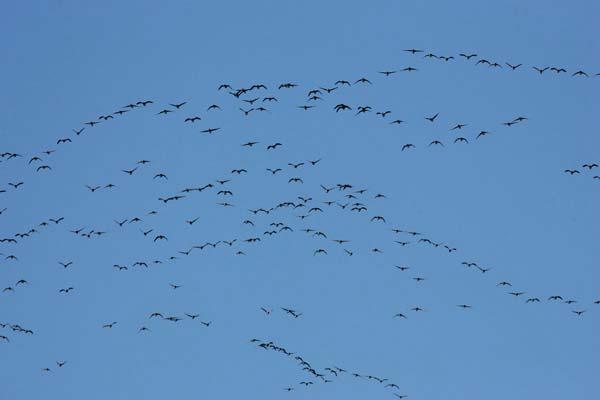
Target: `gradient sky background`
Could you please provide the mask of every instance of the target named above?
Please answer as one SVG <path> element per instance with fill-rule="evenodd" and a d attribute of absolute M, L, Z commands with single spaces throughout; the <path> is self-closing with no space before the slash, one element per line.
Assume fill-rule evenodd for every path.
<path fill-rule="evenodd" d="M 19 262 L 0 262 L 0 283 L 4 288 L 23 278 L 31 284 L 0 296 L 0 322 L 18 323 L 35 331 L 33 337 L 0 329 L 12 342 L 0 344 L 0 385 L 6 399 L 160 399 L 164 398 L 357 399 L 394 398 L 392 392 L 408 394 L 410 399 L 596 399 L 599 391 L 597 378 L 599 306 L 591 303 L 600 297 L 598 193 L 600 185 L 580 164 L 600 161 L 597 129 L 599 77 L 571 78 L 576 69 L 599 73 L 598 1 L 384 1 L 362 2 L 34 1 L 5 3 L 0 18 L 0 48 L 2 52 L 0 150 L 21 153 L 25 157 L 0 163 L 0 210 L 0 231 L 3 238 L 62 215 L 66 220 L 14 245 L 0 244 L 0 253 L 18 255 Z M 331 209 L 302 222 L 287 210 L 271 216 L 250 216 L 247 208 L 269 207 L 303 194 L 320 201 L 326 198 L 318 186 L 346 182 L 369 190 L 361 199 L 370 206 L 367 216 Z M 331 365 L 387 378 L 401 386 L 397 392 L 348 376 L 306 389 L 297 384 L 307 378 L 290 358 L 249 344 L 253 337 L 272 341 L 306 358 L 320 370 Z M 260 236 L 268 223 L 280 220 L 297 229 L 253 246 L 243 245 L 246 257 L 219 246 L 148 270 L 116 271 L 110 266 L 169 256 L 203 241 Z M 232 179 L 233 209 L 217 208 L 216 193 L 203 193 L 165 206 L 156 198 L 229 176 L 232 168 L 248 168 L 249 175 Z M 270 112 L 243 117 L 234 98 L 215 89 L 225 81 L 236 88 L 264 82 L 280 102 L 268 105 Z M 401 52 L 412 46 L 443 55 L 472 52 L 493 61 L 525 64 L 518 71 L 496 70 L 459 59 L 445 63 Z M 85 122 L 141 99 L 154 99 L 155 105 L 87 130 L 72 144 L 55 146 L 57 138 L 70 137 Z M 374 84 L 340 89 L 311 111 L 301 111 L 308 89 L 367 76 Z M 460 249 L 452 254 L 423 245 L 396 246 L 391 227 L 414 230 Z M 332 112 L 338 102 L 393 111 L 391 117 L 407 121 L 398 127 L 376 117 Z M 350 239 L 355 255 L 348 258 L 337 245 L 298 232 L 305 225 L 321 229 L 332 238 Z M 196 312 L 214 323 L 207 329 L 195 321 L 148 321 L 148 315 L 156 310 L 171 315 Z M 38 174 L 26 161 L 48 147 L 60 150 L 45 160 L 54 170 Z M 271 177 L 263 169 L 321 157 L 321 163 Z M 495 285 L 503 279 L 543 302 L 528 305 Z M 466 122 L 470 145 L 453 145 L 449 127 Z M 80 227 L 107 231 L 107 236 L 89 240 L 67 232 Z M 277 310 L 268 318 L 258 308 L 294 307 L 304 315 L 293 320 Z M 153 243 L 138 231 L 149 227 L 170 237 L 167 243 Z M 535 74 L 533 66 L 565 66 L 569 75 Z M 185 101 L 189 104 L 165 118 L 154 115 L 168 103 Z M 420 70 L 384 78 L 376 72 L 410 65 Z M 144 157 L 153 162 L 130 177 L 120 172 Z M 573 306 L 545 301 L 553 293 L 580 301 Z M 116 184 L 117 190 L 90 193 L 83 185 Z M 470 260 L 493 269 L 485 275 L 460 265 Z M 119 229 L 112 221 L 136 216 L 145 221 Z M 530 119 L 509 129 L 500 125 L 522 114 Z M 198 130 L 216 126 L 223 128 L 218 135 L 204 136 Z M 275 86 L 288 80 L 301 86 L 285 92 Z M 183 124 L 183 118 L 197 114 L 204 119 L 192 126 Z M 268 154 L 264 145 L 278 141 L 285 146 Z M 368 222 L 372 215 L 385 215 L 386 225 Z M 304 185 L 287 185 L 291 176 L 302 176 Z M 250 150 L 239 146 L 251 139 L 262 142 Z M 446 148 L 427 148 L 433 139 L 443 140 Z M 58 295 L 58 288 L 75 286 L 70 296 Z M 170 176 L 167 182 L 151 180 L 160 171 Z M 327 248 L 330 255 L 313 257 L 314 249 Z M 23 187 L 12 191 L 7 182 L 25 181 Z M 221 104 L 223 111 L 205 112 L 211 103 Z M 475 142 L 479 129 L 495 133 Z M 564 168 L 578 168 L 582 175 L 567 176 Z M 239 223 L 249 217 L 257 223 L 254 229 Z M 408 310 L 418 304 L 427 310 L 419 315 Z M 69 260 L 75 265 L 66 271 L 57 262 Z M 103 323 L 119 321 L 113 330 L 101 329 Z M 201 219 L 190 228 L 183 221 L 197 216 Z M 391 318 L 400 311 L 410 316 L 406 321 Z M 440 112 L 434 125 L 422 118 Z M 405 143 L 415 143 L 417 149 L 400 152 Z M 400 273 L 393 265 L 409 265 L 412 270 Z M 581 318 L 571 313 L 575 308 L 588 310 Z M 142 324 L 153 330 L 147 334 L 136 333 Z M 474 306 L 470 311 L 456 308 L 462 302 Z M 384 254 L 370 254 L 371 247 L 383 248 Z M 413 276 L 425 276 L 425 283 L 415 284 Z M 343 192 L 326 197 L 341 201 Z M 388 199 L 372 200 L 378 191 Z M 168 283 L 184 285 L 175 292 Z"/>

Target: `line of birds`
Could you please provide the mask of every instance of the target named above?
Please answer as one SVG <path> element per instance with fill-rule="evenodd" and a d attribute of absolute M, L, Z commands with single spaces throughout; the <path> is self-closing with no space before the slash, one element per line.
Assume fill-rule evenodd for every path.
<path fill-rule="evenodd" d="M 250 340 L 250 344 L 255 344 L 258 348 L 283 354 L 289 358 L 294 360 L 304 373 L 309 375 L 311 379 L 301 381 L 297 384 L 307 388 L 319 382 L 324 383 L 334 383 L 337 378 L 346 374 L 354 378 L 360 378 L 376 382 L 383 385 L 385 389 L 398 390 L 399 386 L 386 378 L 381 378 L 374 375 L 355 372 L 349 373 L 346 369 L 335 366 L 326 367 L 320 372 L 309 362 L 301 356 L 289 351 L 285 348 L 276 344 L 272 341 L 265 341 L 255 338 Z M 296 389 L 294 386 L 288 386 L 282 389 L 289 392 Z M 402 399 L 408 396 L 404 394 L 393 393 L 397 398 Z"/>
<path fill-rule="evenodd" d="M 462 52 L 457 55 L 451 55 L 447 56 L 443 55 L 436 55 L 426 50 L 413 48 L 402 50 L 406 53 L 409 53 L 415 56 L 421 56 L 425 59 L 436 60 L 440 60 L 446 62 L 462 59 L 462 60 L 474 62 L 474 65 L 479 65 L 486 66 L 493 69 L 503 69 L 503 67 L 511 71 L 527 68 L 523 63 L 505 62 L 490 61 L 489 59 L 481 57 L 476 53 Z M 564 74 L 568 74 L 566 68 L 559 66 L 530 66 L 531 70 L 536 74 L 541 75 L 546 71 L 553 72 L 557 75 Z M 571 77 L 581 77 L 600 76 L 600 72 L 594 74 L 586 72 L 580 69 L 578 69 L 570 74 Z M 397 72 L 395 71 L 383 71 L 382 73 L 387 75 Z"/>
<path fill-rule="evenodd" d="M 240 237 L 207 241 L 185 246 L 169 241 L 170 233 L 158 228 L 155 221 L 148 227 L 146 217 L 110 218 L 111 228 L 91 229 L 84 223 L 67 231 L 79 237 L 110 237 L 130 226 L 136 226 L 140 233 L 165 253 L 164 248 L 158 246 L 185 248 L 167 256 L 150 260 L 132 254 L 132 262 L 113 263 L 112 268 L 117 271 L 127 271 L 136 267 L 143 269 L 177 260 L 206 249 L 224 249 L 239 257 L 249 254 L 255 247 L 284 232 L 303 232 L 310 240 L 319 241 L 311 251 L 313 256 L 326 256 L 335 251 L 350 257 L 358 253 L 372 255 L 385 254 L 387 250 L 384 246 L 368 247 L 355 246 L 353 238 L 335 238 L 325 229 L 314 226 L 297 226 L 283 218 L 290 217 L 301 224 L 316 219 L 322 224 L 324 217 L 315 217 L 337 211 L 360 216 L 365 223 L 390 226 L 387 217 L 371 210 L 388 197 L 382 193 L 371 194 L 365 189 L 347 182 L 317 186 L 301 173 L 308 167 L 320 167 L 323 159 L 306 157 L 304 161 L 291 160 L 284 166 L 258 168 L 260 176 L 252 168 L 227 168 L 223 179 L 216 179 L 199 186 L 191 185 L 170 195 L 158 197 L 158 204 L 164 208 L 179 200 L 189 199 L 201 193 L 207 196 L 216 196 L 216 206 L 227 208 L 241 207 L 239 192 L 233 186 L 237 179 L 261 178 L 302 188 L 303 192 L 293 199 L 275 204 L 248 208 L 248 217 L 241 220 L 241 226 L 254 231 L 244 238 Z M 245 117 L 270 110 L 259 104 L 279 102 L 276 96 L 271 95 L 245 98 L 255 91 L 269 90 L 266 84 L 254 84 L 246 88 L 234 89 L 230 84 L 221 84 L 217 89 L 231 95 L 245 105 L 239 109 Z M 442 250 L 447 254 L 454 254 L 459 249 L 445 241 L 433 240 L 416 231 L 392 228 L 394 235 L 390 241 L 397 250 L 413 244 Z M 374 84 L 366 76 L 353 81 L 339 80 L 333 85 L 310 89 L 307 94 L 306 104 L 296 107 L 306 111 L 317 108 L 315 104 L 343 87 Z M 125 106 L 112 113 L 101 115 L 73 132 L 77 138 L 88 130 L 137 109 L 143 109 L 154 104 L 153 100 L 141 100 Z M 310 379 L 299 382 L 301 386 L 311 387 L 317 380 L 327 383 L 346 371 L 337 367 L 327 367 L 320 373 L 301 357 L 295 356 L 302 370 L 310 374 Z M 377 118 L 387 122 L 392 110 L 375 110 L 369 105 L 352 106 L 345 103 L 337 103 L 332 109 L 337 113 L 350 111 L 356 116 L 372 114 Z M 154 312 L 147 318 L 172 322 L 198 319 L 199 323 L 208 328 L 213 320 L 200 320 L 200 315 L 184 313 L 185 317 Z M 155 165 L 149 160 L 144 159 L 136 161 L 133 167 L 122 169 L 125 179 L 144 177 L 149 166 Z M 516 298 L 523 298 L 526 304 L 540 303 L 545 296 L 526 296 L 527 292 L 513 290 L 511 282 L 504 280 L 495 285 L 502 288 L 510 288 L 508 294 Z M 272 152 L 286 146 L 275 139 L 264 143 L 254 140 L 240 144 L 241 150 L 264 146 L 266 152 Z M 27 165 L 33 165 L 37 173 L 53 169 L 41 158 L 51 156 L 56 150 L 47 150 L 30 158 Z M 39 232 L 35 227 L 0 240 L 2 245 L 16 245 L 21 240 Z M 172 103 L 154 114 L 161 117 L 184 111 L 188 101 Z M 290 357 L 295 354 L 273 343 L 252 339 L 261 348 L 278 352 Z M 90 194 L 124 186 L 120 182 L 97 185 L 83 184 Z M 156 168 L 147 178 L 169 187 L 170 181 L 167 172 Z M 382 384 L 391 389 L 400 389 L 397 385 L 376 376 L 352 373 L 355 378 L 362 378 Z M 581 304 L 576 300 L 553 294 L 547 297 L 547 302 L 561 302 L 568 305 Z M 25 279 L 21 279 L 2 290 L 6 294 L 14 293 L 17 287 L 35 286 Z M 492 269 L 464 260 L 461 264 L 487 276 Z M 33 334 L 32 330 L 23 328 L 18 324 L 0 324 L 0 328 L 7 328 L 17 333 Z M 288 307 L 280 307 L 284 314 L 295 320 L 302 317 L 303 313 Z M 399 70 L 378 71 L 387 78 L 398 72 L 416 72 L 418 68 L 406 67 Z M 448 132 L 463 132 L 470 125 L 462 122 L 448 126 Z M 528 117 L 520 116 L 501 123 L 508 128 L 526 121 Z M 22 154 L 4 151 L 0 156 L 5 161 L 24 158 Z M 181 221 L 182 226 L 202 226 L 199 216 Z M 204 119 L 200 115 L 182 117 L 184 124 L 192 125 Z M 425 125 L 437 123 L 440 112 L 423 117 Z M 59 264 L 64 271 L 77 265 L 66 256 Z M 59 225 L 66 217 L 44 220 L 39 226 Z M 297 83 L 287 82 L 278 85 L 278 90 L 287 90 L 299 87 Z M 429 279 L 419 274 L 408 277 L 417 284 L 424 284 Z M 110 330 L 119 326 L 117 321 L 100 323 L 101 329 Z M 221 127 L 208 127 L 199 131 L 209 135 L 221 131 Z M 428 53 L 423 57 L 451 61 L 453 56 L 438 56 Z M 76 289 L 73 285 L 58 289 L 59 294 L 69 294 Z M 470 143 L 466 135 L 450 139 L 455 143 Z M 481 58 L 475 63 L 500 68 L 497 64 Z M 6 261 L 20 261 L 16 255 L 0 253 Z M 25 184 L 22 180 L 15 180 L 8 185 L 16 190 Z M 409 310 L 417 313 L 431 310 L 417 304 Z M 482 130 L 474 133 L 476 141 L 492 132 Z M 217 103 L 207 106 L 206 112 L 223 110 Z M 71 137 L 57 139 L 56 145 L 72 143 Z M 151 329 L 145 324 L 138 328 L 138 333 L 151 333 Z M 569 310 L 577 316 L 582 316 L 587 310 L 583 308 Z M 464 303 L 455 306 L 463 310 L 472 309 L 475 305 Z M 177 292 L 183 285 L 170 282 L 168 287 Z M 393 318 L 408 319 L 407 312 L 397 312 Z M 271 315 L 274 310 L 264 306 L 259 308 L 265 315 Z M 416 144 L 408 143 L 401 147 L 402 152 L 414 148 Z M 441 140 L 432 140 L 428 146 L 445 146 Z M 136 215 L 156 215 L 160 211 L 150 210 Z M 407 121 L 396 119 L 387 124 L 402 125 Z M 417 49 L 405 50 L 414 55 L 425 52 Z M 597 167 L 593 162 L 582 166 L 590 170 Z M 409 271 L 409 266 L 395 266 L 399 271 Z M 460 54 L 468 61 L 477 54 Z M 576 71 L 573 76 L 588 76 L 584 71 Z M 277 221 L 264 221 L 260 218 L 273 218 L 277 214 Z M 10 342 L 9 336 L 0 335 L 0 340 Z M 572 175 L 579 174 L 578 170 L 564 170 Z M 236 198 L 235 204 L 222 199 Z M 405 398 L 404 394 L 394 393 L 397 398 Z M 509 65 L 512 70 L 519 69 L 519 65 Z M 295 387 L 289 386 L 284 389 L 291 392 Z M 373 208 L 369 200 L 378 201 Z M 308 191 L 315 187 L 319 194 Z M 282 180 L 272 180 L 286 174 Z M 61 367 L 66 363 L 62 361 L 56 364 Z M 600 305 L 600 300 L 595 300 L 593 304 Z M 50 373 L 50 367 L 41 370 Z M 541 75 L 547 68 L 537 72 Z"/>

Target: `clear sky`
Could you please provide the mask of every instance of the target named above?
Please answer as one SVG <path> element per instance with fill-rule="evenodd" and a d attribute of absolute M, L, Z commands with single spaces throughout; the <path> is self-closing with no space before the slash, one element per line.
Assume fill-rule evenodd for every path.
<path fill-rule="evenodd" d="M 15 244 L 0 242 L 0 286 L 14 288 L 0 293 L 0 322 L 32 330 L 33 335 L 4 326 L 0 340 L 0 386 L 5 399 L 142 399 L 184 398 L 394 399 L 394 393 L 413 399 L 596 399 L 599 391 L 597 376 L 600 283 L 598 237 L 599 169 L 589 171 L 581 165 L 600 161 L 597 128 L 600 61 L 597 24 L 600 3 L 593 1 L 325 1 L 255 2 L 144 1 L 32 1 L 4 3 L 0 17 L 1 83 L 0 151 L 23 155 L 0 162 L 0 237 L 38 230 Z M 155 102 L 75 134 L 74 130 L 141 99 Z M 296 196 L 313 197 L 304 208 L 280 208 L 266 215 L 247 211 L 288 201 L 301 202 Z M 236 98 L 216 88 L 224 82 L 236 89 L 262 83 L 268 87 Z M 354 83 L 309 102 L 309 89 L 333 86 L 338 79 Z M 217 186 L 165 204 L 157 199 L 210 183 Z M 326 383 L 297 366 L 296 354 L 333 382 Z M 237 243 L 180 254 L 195 245 L 236 238 Z M 258 348 L 252 337 L 285 348 L 295 356 Z M 322 202 L 363 203 L 369 209 L 361 213 Z M 327 194 L 319 187 L 350 183 L 354 188 Z M 295 231 L 262 235 L 279 221 Z M 148 317 L 154 312 L 185 318 L 177 323 Z M 107 232 L 89 239 L 68 231 L 81 229 Z M 532 67 L 564 67 L 568 73 L 536 72 Z M 143 159 L 151 160 L 130 176 L 122 172 Z M 352 372 L 389 379 L 384 383 L 350 376 Z M 392 228 L 421 232 L 421 237 L 392 233 Z M 303 227 L 325 232 L 327 239 L 302 232 Z M 92 192 L 84 187 L 110 184 L 118 187 Z M 335 113 L 333 106 L 346 103 L 354 110 Z M 335 366 L 345 369 L 337 378 L 324 368 Z M 298 319 L 284 313 L 281 306 L 303 313 Z M 455 58 L 449 61 L 422 57 L 427 53 Z M 238 108 L 267 107 L 245 116 Z M 504 68 L 475 64 L 482 57 Z M 529 118 L 509 127 L 501 125 L 520 116 Z M 145 269 L 132 263 L 164 260 Z M 369 105 L 373 111 L 356 116 L 357 107 Z M 114 220 L 141 218 L 120 228 Z M 551 294 L 578 302 L 547 301 Z M 284 81 L 300 85 L 291 89 L 276 89 Z M 203 119 L 192 124 L 182 121 L 196 114 Z M 324 209 L 302 220 L 312 206 Z M 199 131 L 218 127 L 222 129 L 211 136 Z M 412 47 L 426 51 L 415 55 L 402 51 Z M 421 238 L 444 244 L 438 247 L 417 241 Z M 460 264 L 473 261 L 489 272 Z M 230 174 L 236 168 L 248 169 L 247 175 Z M 284 145 L 267 152 L 266 145 L 277 142 Z M 233 196 L 217 195 L 220 189 L 233 191 Z M 164 108 L 176 111 L 165 116 L 156 114 Z M 477 53 L 468 62 L 459 53 Z M 265 168 L 283 168 L 273 177 Z M 353 84 L 363 76 L 373 84 Z M 188 102 L 177 111 L 169 103 Z M 63 216 L 61 223 L 38 224 Z M 505 63 L 524 65 L 512 72 Z M 567 175 L 564 169 L 578 169 L 581 174 Z M 570 76 L 583 69 L 590 77 Z M 252 148 L 240 146 L 249 141 L 260 142 Z M 440 114 L 432 124 L 423 117 Z M 252 106 L 241 101 L 260 97 Z M 374 113 L 392 110 L 384 119 Z M 215 179 L 232 179 L 221 187 Z M 341 246 L 330 239 L 351 240 Z M 377 72 L 399 70 L 388 77 Z M 260 236 L 258 244 L 242 242 Z M 419 71 L 399 72 L 410 65 Z M 379 214 L 386 222 L 369 221 Z M 452 143 L 461 136 L 470 143 Z M 427 146 L 436 139 L 445 146 Z M 295 169 L 287 163 L 308 163 Z M 476 140 L 481 130 L 492 133 Z M 316 105 L 305 112 L 297 106 Z M 214 103 L 223 109 L 206 111 Z M 304 183 L 287 183 L 296 176 Z M 184 313 L 201 315 L 193 321 Z M 74 287 L 67 295 L 58 289 Z"/>

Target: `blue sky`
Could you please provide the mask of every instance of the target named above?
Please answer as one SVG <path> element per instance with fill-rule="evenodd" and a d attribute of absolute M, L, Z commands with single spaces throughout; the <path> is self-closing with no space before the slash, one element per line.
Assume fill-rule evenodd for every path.
<path fill-rule="evenodd" d="M 0 381 L 7 398 L 118 399 L 180 397 L 328 399 L 394 398 L 393 392 L 414 399 L 470 398 L 504 399 L 593 399 L 598 390 L 594 372 L 598 356 L 598 258 L 598 172 L 583 170 L 581 164 L 599 162 L 596 129 L 599 77 L 570 77 L 579 68 L 592 75 L 600 71 L 596 18 L 600 5 L 593 2 L 503 1 L 490 2 L 353 1 L 288 3 L 265 1 L 243 2 L 34 2 L 6 4 L 0 17 L 0 46 L 2 50 L 0 150 L 24 155 L 0 163 L 0 231 L 3 238 L 35 227 L 39 232 L 14 244 L 0 243 L 0 252 L 20 259 L 0 262 L 0 284 L 16 290 L 0 293 L 0 321 L 34 330 L 34 336 L 0 328 L 11 341 L 0 343 Z M 274 342 L 309 361 L 319 372 L 333 366 L 389 379 L 401 388 L 395 391 L 369 379 L 342 374 L 327 385 L 302 371 L 289 356 L 248 343 L 253 338 Z M 241 97 L 277 96 L 277 103 L 263 103 L 270 111 L 244 116 L 237 108 L 248 106 L 217 88 L 223 82 L 237 88 L 263 82 L 269 89 Z M 319 186 L 341 183 L 369 190 L 357 199 L 369 207 L 365 215 L 322 204 L 325 199 L 345 203 L 348 191 L 325 194 Z M 300 221 L 301 209 L 253 215 L 247 209 L 269 207 L 307 195 L 325 211 Z M 367 76 L 373 84 L 340 88 L 307 111 L 300 110 L 310 89 Z M 156 199 L 226 178 L 233 197 L 217 196 L 218 187 L 166 205 Z M 82 124 L 145 98 L 155 103 L 74 135 Z M 420 243 L 408 235 L 391 233 L 391 228 L 419 231 L 424 237 L 458 248 L 454 253 Z M 198 313 L 209 326 L 188 319 L 175 323 L 147 318 L 153 312 L 179 316 Z M 235 246 L 180 253 L 199 243 L 235 238 Z M 457 58 L 446 63 L 401 51 L 412 47 Z M 515 71 L 474 65 L 478 58 L 524 65 Z M 368 115 L 332 111 L 337 103 L 374 107 Z M 107 231 L 103 237 L 86 239 L 68 232 L 79 228 Z M 295 230 L 263 237 L 270 223 L 281 221 Z M 531 66 L 564 66 L 568 74 L 536 73 Z M 526 295 L 516 298 L 495 285 L 504 279 Z M 52 170 L 38 173 L 28 159 L 39 155 Z M 164 117 L 155 113 L 185 100 L 186 106 Z M 420 71 L 383 76 L 378 71 L 403 69 L 411 65 Z M 328 241 L 299 231 L 307 226 L 327 233 Z M 134 167 L 139 159 L 152 160 L 129 177 L 120 171 Z M 554 294 L 579 301 L 573 305 L 545 301 Z M 91 193 L 84 187 L 110 183 L 118 188 Z M 465 260 L 492 269 L 485 274 L 460 264 Z M 155 259 L 166 260 L 145 270 L 131 264 Z M 320 159 L 320 164 L 293 169 L 286 164 Z M 299 310 L 303 315 L 295 320 L 279 310 L 281 306 Z M 113 221 L 137 217 L 143 221 L 118 227 Z M 39 222 L 61 216 L 65 221 L 38 228 Z M 520 116 L 529 118 L 509 128 L 500 124 Z M 198 133 L 209 126 L 222 128 L 214 136 Z M 479 54 L 469 62 L 457 57 L 462 51 Z M 184 125 L 183 118 L 198 114 L 203 121 Z M 298 83 L 297 89 L 277 90 L 282 82 Z M 469 124 L 460 135 L 449 129 L 458 123 Z M 253 246 L 240 241 L 258 235 L 263 240 Z M 265 146 L 279 141 L 284 145 L 267 153 Z M 231 175 L 233 168 L 246 168 L 248 175 Z M 459 135 L 469 139 L 470 144 L 452 144 Z M 369 222 L 374 215 L 384 215 L 386 223 Z M 540 297 L 541 304 L 524 304 L 528 297 Z M 158 233 L 169 237 L 167 242 L 151 241 Z M 57 291 L 70 285 L 76 288 L 66 296 Z M 565 175 L 566 168 L 579 168 L 580 175 Z M 74 143 L 56 145 L 57 139 L 70 137 Z M 236 206 L 225 208 L 215 205 L 225 199 Z M 287 184 L 289 178 L 298 176 L 304 184 Z M 264 168 L 284 168 L 273 177 Z M 433 125 L 423 118 L 440 112 Z M 112 264 L 128 265 L 129 271 L 117 271 Z M 247 141 L 260 142 L 251 149 L 240 146 Z M 493 134 L 474 140 L 480 129 Z M 342 247 L 328 239 L 349 239 Z M 45 149 L 58 150 L 49 157 L 39 153 Z M 374 113 L 391 109 L 385 120 Z M 393 118 L 406 121 L 399 126 L 388 124 Z M 427 146 L 437 138 L 445 147 Z M 169 180 L 152 179 L 163 171 Z M 215 102 L 222 111 L 206 111 Z M 155 229 L 146 238 L 139 229 Z M 275 309 L 267 317 L 259 307 Z M 411 241 L 405 248 L 392 240 Z M 329 254 L 312 256 L 321 247 Z M 307 389 L 298 382 L 316 381 Z M 67 270 L 58 263 L 74 261 Z M 587 310 L 579 318 L 571 310 Z M 409 142 L 417 148 L 400 151 Z M 18 190 L 8 185 L 23 180 Z M 404 273 L 393 265 L 410 266 Z M 184 222 L 199 216 L 194 226 Z M 30 283 L 15 287 L 20 278 Z M 407 320 L 392 317 L 405 312 Z M 115 321 L 112 330 L 101 325 Z M 409 311 L 419 305 L 426 312 Z"/>

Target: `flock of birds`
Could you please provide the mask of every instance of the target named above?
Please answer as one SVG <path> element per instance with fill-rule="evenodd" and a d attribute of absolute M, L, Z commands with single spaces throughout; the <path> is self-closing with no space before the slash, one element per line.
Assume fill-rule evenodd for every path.
<path fill-rule="evenodd" d="M 327 163 L 327 157 L 307 157 L 303 160 L 291 160 L 285 165 L 273 165 L 256 172 L 252 165 L 231 167 L 221 171 L 218 178 L 200 185 L 192 184 L 156 199 L 158 208 L 125 217 L 110 216 L 104 228 L 79 227 L 68 215 L 48 218 L 31 227 L 25 227 L 18 232 L 6 233 L 0 239 L 0 253 L 6 265 L 19 262 L 19 244 L 34 235 L 43 235 L 45 230 L 54 229 L 64 230 L 78 237 L 94 239 L 115 234 L 115 230 L 141 235 L 154 245 L 170 241 L 170 235 L 152 222 L 152 216 L 163 213 L 176 202 L 187 201 L 202 194 L 213 198 L 215 206 L 226 208 L 247 207 L 247 217 L 240 221 L 245 233 L 232 233 L 230 237 L 213 238 L 202 243 L 174 243 L 180 250 L 155 259 L 133 254 L 129 260 L 115 260 L 112 269 L 124 273 L 135 269 L 143 270 L 209 251 L 229 252 L 240 257 L 250 254 L 256 246 L 285 234 L 305 235 L 314 245 L 309 251 L 315 257 L 325 257 L 335 251 L 350 258 L 358 253 L 378 256 L 385 253 L 388 247 L 420 246 L 428 251 L 439 251 L 452 256 L 460 251 L 448 241 L 438 239 L 417 230 L 396 226 L 390 218 L 381 212 L 387 199 L 386 193 L 370 191 L 357 182 L 308 182 L 302 173 L 308 168 L 318 168 Z M 24 159 L 24 167 L 39 173 L 53 173 L 52 161 L 67 146 L 76 144 L 77 139 L 132 113 L 146 111 L 156 118 L 175 118 L 177 122 L 195 127 L 201 125 L 197 132 L 204 135 L 225 135 L 226 128 L 210 124 L 210 114 L 221 111 L 224 106 L 214 103 L 206 106 L 204 116 L 188 112 L 190 101 L 171 102 L 160 106 L 153 100 L 142 99 L 101 115 L 73 130 L 73 135 L 58 138 L 52 147 L 28 154 L 9 151 L 0 153 L 3 163 Z M 305 89 L 303 96 L 293 107 L 308 113 L 318 107 L 360 118 L 370 115 L 387 125 L 402 126 L 408 122 L 395 116 L 394 111 L 363 104 L 349 104 L 342 99 L 344 92 L 358 85 L 376 85 L 376 79 L 365 76 L 350 80 L 341 79 L 331 84 Z M 561 293 L 534 293 L 519 287 L 504 275 L 499 267 L 492 268 L 463 254 L 460 260 L 452 259 L 457 267 L 469 269 L 480 275 L 483 283 L 505 291 L 508 297 L 520 299 L 525 306 L 544 302 L 565 304 L 570 315 L 580 317 L 600 303 L 600 299 L 577 299 Z M 370 374 L 351 372 L 335 365 L 319 368 L 298 354 L 269 340 L 253 338 L 249 341 L 259 349 L 278 353 L 295 362 L 305 376 L 294 385 L 284 386 L 285 391 L 333 382 L 345 376 L 378 384 L 389 390 L 399 399 L 406 397 L 396 382 Z M 400 152 L 423 148 L 442 148 L 448 145 L 465 145 L 481 140 L 504 129 L 516 129 L 528 121 L 528 117 L 517 115 L 494 123 L 493 128 L 472 128 L 468 121 L 448 121 L 440 111 L 423 114 L 420 123 L 434 125 L 446 134 L 454 134 L 450 140 L 441 137 L 422 143 L 404 143 Z M 297 93 L 302 90 L 300 83 L 284 82 L 274 86 L 257 83 L 238 88 L 226 83 L 217 86 L 217 93 L 235 98 L 237 109 L 244 117 L 270 111 L 288 92 Z M 255 207 L 244 205 L 235 183 L 251 177 L 256 173 L 263 174 L 262 179 L 277 179 L 276 184 L 295 185 L 298 191 L 294 198 Z M 377 225 L 388 235 L 388 241 L 376 247 L 363 247 L 347 237 L 336 237 L 325 227 L 327 214 L 342 213 L 363 223 Z M 446 56 L 432 54 L 420 49 L 406 49 L 412 56 L 445 62 L 465 60 L 477 66 L 514 71 L 527 68 L 521 64 L 492 61 L 470 53 Z M 123 179 L 147 179 L 169 183 L 169 174 L 151 160 L 141 159 L 122 169 Z M 194 313 L 173 315 L 153 310 L 145 318 L 148 322 L 136 327 L 137 334 L 151 334 L 154 321 L 177 323 L 185 320 L 196 321 L 204 328 L 211 328 L 213 321 Z M 0 340 L 9 343 L 18 335 L 35 335 L 34 330 L 20 323 L 3 321 L 0 325 Z M 283 142 L 250 140 L 239 144 L 242 151 L 278 152 L 287 145 Z M 582 70 L 569 71 L 559 66 L 532 66 L 531 70 L 539 76 L 545 73 L 566 74 L 579 79 L 595 75 Z M 304 313 L 289 306 L 273 308 L 263 305 L 256 305 L 267 317 L 278 311 L 289 318 L 302 319 Z M 121 189 L 122 182 L 85 183 L 82 189 L 92 194 Z M 427 284 L 427 278 L 405 265 L 390 265 L 417 286 Z M 416 304 L 391 314 L 390 318 L 405 320 L 430 308 Z M 30 283 L 27 278 L 4 284 L 2 295 L 10 295 L 27 287 Z M 377 71 L 376 75 L 382 79 L 389 79 L 397 73 L 417 73 L 419 68 L 408 66 L 400 69 Z M 0 188 L 0 193 L 28 189 L 24 179 L 15 179 Z M 69 296 L 78 289 L 76 285 L 66 284 L 55 291 L 60 295 Z M 56 262 L 62 269 L 69 270 L 77 266 L 76 260 L 64 259 Z M 118 321 L 99 322 L 99 329 L 114 330 L 122 324 Z M 181 223 L 191 227 L 201 221 L 200 216 L 192 216 Z M 599 168 L 597 163 L 587 162 L 580 167 L 587 172 Z M 456 303 L 457 310 L 467 311 L 477 305 Z M 168 287 L 175 291 L 183 287 L 183 283 L 168 282 Z M 0 219 L 10 215 L 10 208 L 1 208 Z M 579 169 L 564 169 L 570 175 L 582 174 Z M 63 368 L 68 361 L 56 361 L 56 368 Z M 55 367 L 43 366 L 41 371 L 52 372 Z M 265 153 L 255 153 L 258 158 Z"/>

